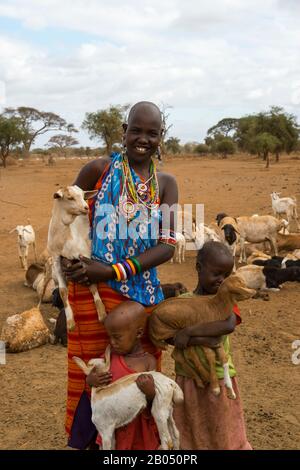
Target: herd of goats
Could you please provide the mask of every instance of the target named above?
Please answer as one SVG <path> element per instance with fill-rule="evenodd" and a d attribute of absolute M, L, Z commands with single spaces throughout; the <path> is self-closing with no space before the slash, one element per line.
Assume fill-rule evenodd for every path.
<path fill-rule="evenodd" d="M 76 186 L 69 186 L 55 192 L 52 216 L 49 227 L 47 247 L 38 259 L 35 246 L 35 232 L 31 225 L 19 225 L 10 232 L 16 231 L 20 262 L 25 272 L 25 285 L 37 291 L 39 302 L 38 306 L 25 312 L 8 317 L 3 327 L 1 339 L 6 341 L 7 350 L 14 352 L 26 350 L 47 342 L 67 344 L 67 330 L 75 327 L 73 312 L 68 300 L 67 285 L 60 267 L 60 256 L 75 260 L 79 255 L 90 256 L 91 244 L 89 237 L 89 226 L 87 197 L 92 197 Z M 235 259 L 234 274 L 240 277 L 247 288 L 256 291 L 256 296 L 268 300 L 268 290 L 279 290 L 284 282 L 300 282 L 300 237 L 296 199 L 291 197 L 282 197 L 274 191 L 271 196 L 274 215 L 261 215 L 243 216 L 235 218 L 223 213 L 218 214 L 215 222 L 201 226 L 193 225 L 192 233 L 176 233 L 177 242 L 172 262 L 182 263 L 185 259 L 185 249 L 187 241 L 194 240 L 196 250 L 209 240 L 222 242 L 229 247 Z M 49 319 L 55 324 L 54 335 L 50 334 L 41 314 L 39 305 L 43 302 L 50 302 L 59 309 L 58 319 Z M 173 284 L 162 284 L 165 298 L 175 297 L 187 291 L 182 283 L 178 282 Z M 106 312 L 96 286 L 90 285 L 90 290 L 94 298 L 99 320 L 103 322 Z M 28 253 L 31 245 L 35 255 L 35 262 L 28 266 Z M 37 332 L 32 336 L 32 326 L 35 322 Z M 291 227 L 296 227 L 296 232 L 290 233 Z M 237 267 L 237 263 L 243 263 L 243 267 Z M 29 324 L 28 328 L 23 326 Z"/>

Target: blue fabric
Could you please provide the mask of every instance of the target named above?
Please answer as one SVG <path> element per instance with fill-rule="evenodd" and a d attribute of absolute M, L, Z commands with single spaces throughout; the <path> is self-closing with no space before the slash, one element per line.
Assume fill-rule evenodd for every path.
<path fill-rule="evenodd" d="M 111 164 L 109 170 L 104 176 L 101 187 L 97 196 L 93 211 L 93 220 L 91 232 L 92 244 L 92 258 L 110 264 L 114 264 L 133 256 L 137 256 L 148 249 L 157 245 L 161 218 L 160 208 L 149 210 L 140 204 L 132 221 L 128 222 L 119 209 L 123 186 L 122 155 L 118 153 L 113 153 L 111 159 Z M 106 283 L 123 295 L 144 305 L 148 306 L 157 304 L 164 299 L 157 273 L 156 268 L 152 268 L 123 281 L 110 280 Z M 135 184 L 142 183 L 141 178 L 131 169 L 132 177 Z"/>

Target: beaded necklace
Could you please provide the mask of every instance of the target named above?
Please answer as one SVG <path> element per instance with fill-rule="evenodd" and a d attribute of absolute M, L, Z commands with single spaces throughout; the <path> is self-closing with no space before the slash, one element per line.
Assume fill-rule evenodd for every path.
<path fill-rule="evenodd" d="M 122 181 L 123 185 L 122 192 L 120 199 L 120 209 L 122 214 L 129 220 L 133 219 L 138 209 L 139 204 L 141 204 L 149 210 L 155 209 L 158 207 L 159 195 L 159 187 L 157 177 L 156 167 L 152 160 L 150 164 L 150 177 L 145 182 L 139 183 L 134 182 L 127 155 L 124 153 L 122 156 Z"/>

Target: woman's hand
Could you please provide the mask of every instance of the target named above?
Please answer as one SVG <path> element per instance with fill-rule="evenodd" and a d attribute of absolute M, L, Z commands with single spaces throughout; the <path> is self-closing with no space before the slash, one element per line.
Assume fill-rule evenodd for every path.
<path fill-rule="evenodd" d="M 145 394 L 147 401 L 151 401 L 154 399 L 155 395 L 155 388 L 154 381 L 152 375 L 141 374 L 136 380 L 136 383 L 139 389 Z"/>
<path fill-rule="evenodd" d="M 114 275 L 113 268 L 109 265 L 81 256 L 80 255 L 79 260 L 68 260 L 62 257 L 61 262 L 62 269 L 67 281 L 71 282 L 70 281 L 85 285 L 93 284 L 111 279 L 113 279 Z"/>
<path fill-rule="evenodd" d="M 98 369 L 96 365 L 87 376 L 86 379 L 86 383 L 91 387 L 96 387 L 105 386 L 111 383 L 112 378 L 112 374 L 110 372 L 100 373 L 99 374 Z"/>

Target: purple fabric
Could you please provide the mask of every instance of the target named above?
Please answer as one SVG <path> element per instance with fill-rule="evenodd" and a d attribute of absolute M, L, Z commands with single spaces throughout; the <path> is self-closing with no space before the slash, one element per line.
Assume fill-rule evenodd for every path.
<path fill-rule="evenodd" d="M 89 395 L 87 394 L 85 390 L 82 394 L 75 412 L 74 418 L 70 435 L 68 442 L 68 446 L 74 448 L 82 450 L 86 449 L 90 443 L 96 439 L 97 435 L 97 430 L 91 420 L 92 413 Z"/>

